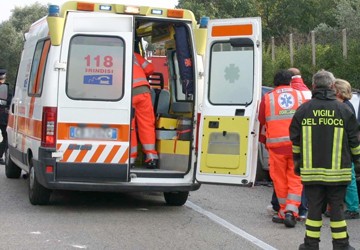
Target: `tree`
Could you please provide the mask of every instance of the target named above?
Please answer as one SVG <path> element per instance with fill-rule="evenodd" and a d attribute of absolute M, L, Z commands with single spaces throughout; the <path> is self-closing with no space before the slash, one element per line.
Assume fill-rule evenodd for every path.
<path fill-rule="evenodd" d="M 15 7 L 12 11 L 12 15 L 11 15 L 9 20 L 15 28 L 17 32 L 27 32 L 31 24 L 37 20 L 47 15 L 48 11 L 46 5 L 43 5 L 37 2 L 33 4 L 28 6 L 22 7 Z"/>
<path fill-rule="evenodd" d="M 299 0 L 295 1 L 291 0 L 258 0 L 256 8 L 258 11 L 258 15 L 262 17 L 263 25 L 263 36 L 265 41 L 269 39 L 272 36 L 279 38 L 285 41 L 289 33 L 297 32 L 302 33 L 308 33 L 316 27 L 320 23 L 324 22 L 331 26 L 335 25 L 334 15 L 336 4 L 336 0 Z"/>
<path fill-rule="evenodd" d="M 193 11 L 196 18 L 198 20 L 203 16 L 207 16 L 212 19 L 221 18 L 248 17 L 256 15 L 255 0 L 215 0 L 211 1 L 205 0 L 179 0 L 178 8 L 188 9 Z"/>
<path fill-rule="evenodd" d="M 337 10 L 335 15 L 337 24 L 341 29 L 346 29 L 356 37 L 360 37 L 360 29 L 359 25 L 360 19 L 360 0 L 340 0 L 338 3 L 336 8 Z"/>
<path fill-rule="evenodd" d="M 179 0 L 179 8 L 189 9 L 193 11 L 197 19 L 204 15 L 213 18 L 232 18 L 258 16 L 262 17 L 263 33 L 263 38 L 266 42 L 272 35 L 285 41 L 289 33 L 294 32 L 299 32 L 308 33 L 320 23 L 326 23 L 331 26 L 335 25 L 334 16 L 336 9 L 336 0 L 253 0 L 216 0 L 212 1 L 202 0 Z"/>
<path fill-rule="evenodd" d="M 47 14 L 47 6 L 36 3 L 29 6 L 22 7 L 17 7 L 11 12 L 13 12 L 8 21 L 5 21 L 0 24 L 0 67 L 8 69 L 7 80 L 10 84 L 10 86 L 14 86 L 15 84 L 16 75 L 24 42 L 24 33 L 29 30 L 30 25 L 37 20 Z"/>

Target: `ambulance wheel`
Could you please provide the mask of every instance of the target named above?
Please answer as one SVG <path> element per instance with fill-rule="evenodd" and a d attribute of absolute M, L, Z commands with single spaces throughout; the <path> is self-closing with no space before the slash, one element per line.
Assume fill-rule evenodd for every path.
<path fill-rule="evenodd" d="M 5 173 L 7 178 L 15 179 L 20 177 L 21 175 L 21 168 L 18 167 L 11 159 L 9 154 L 9 150 L 7 147 L 5 154 Z"/>
<path fill-rule="evenodd" d="M 31 164 L 30 168 L 29 173 L 29 199 L 31 204 L 34 205 L 46 205 L 49 203 L 51 192 L 52 191 L 42 186 L 37 180 L 37 179 L 34 168 Z"/>
<path fill-rule="evenodd" d="M 189 194 L 188 190 L 187 192 L 164 192 L 164 197 L 167 204 L 167 205 L 174 206 L 180 206 L 184 205 L 187 200 Z"/>

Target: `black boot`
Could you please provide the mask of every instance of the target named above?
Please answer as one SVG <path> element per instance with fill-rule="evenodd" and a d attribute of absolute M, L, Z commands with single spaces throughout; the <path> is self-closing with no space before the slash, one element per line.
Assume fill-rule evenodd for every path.
<path fill-rule="evenodd" d="M 313 238 L 307 237 L 304 238 L 304 243 L 299 246 L 299 250 L 319 250 L 319 245 L 320 239 Z"/>
<path fill-rule="evenodd" d="M 284 222 L 285 226 L 291 228 L 295 227 L 296 223 L 296 221 L 295 217 L 291 211 L 287 211 L 285 214 Z"/>
<path fill-rule="evenodd" d="M 333 245 L 333 250 L 355 250 L 355 248 L 351 246 L 350 246 L 349 242 L 349 238 L 348 237 L 344 239 L 337 239 L 332 241 Z"/>

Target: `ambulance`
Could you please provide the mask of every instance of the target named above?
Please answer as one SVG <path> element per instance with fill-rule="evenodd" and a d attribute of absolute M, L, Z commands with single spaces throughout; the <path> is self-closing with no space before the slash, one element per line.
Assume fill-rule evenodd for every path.
<path fill-rule="evenodd" d="M 7 178 L 19 178 L 22 172 L 28 175 L 29 199 L 32 205 L 44 205 L 49 203 L 53 190 L 67 190 L 113 192 L 162 192 L 167 205 L 180 206 L 186 202 L 190 191 L 198 190 L 202 183 L 228 184 L 253 187 L 256 174 L 259 126 L 257 117 L 261 95 L 261 21 L 258 17 L 211 20 L 203 17 L 199 24 L 191 11 L 183 9 L 172 9 L 118 4 L 69 1 L 60 6 L 50 5 L 48 15 L 34 23 L 25 35 L 25 43 L 20 62 L 14 95 L 9 109 L 8 136 L 8 146 L 5 159 L 5 170 Z M 166 84 L 160 70 L 149 77 L 156 120 L 156 149 L 159 156 L 157 169 L 146 169 L 140 145 L 136 164 L 130 164 L 130 152 L 132 109 L 132 79 L 133 51 L 138 46 L 143 55 L 162 50 L 167 59 L 168 75 Z"/>

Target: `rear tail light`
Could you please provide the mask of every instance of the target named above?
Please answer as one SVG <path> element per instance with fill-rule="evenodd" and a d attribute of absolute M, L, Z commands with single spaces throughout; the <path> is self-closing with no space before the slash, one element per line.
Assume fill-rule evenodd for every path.
<path fill-rule="evenodd" d="M 42 126 L 42 130 L 41 145 L 42 147 L 55 148 L 56 146 L 56 137 L 57 117 L 57 108 L 55 107 L 43 107 Z"/>

